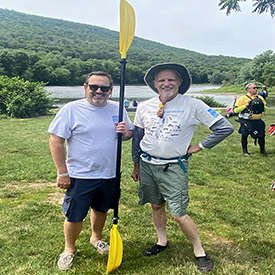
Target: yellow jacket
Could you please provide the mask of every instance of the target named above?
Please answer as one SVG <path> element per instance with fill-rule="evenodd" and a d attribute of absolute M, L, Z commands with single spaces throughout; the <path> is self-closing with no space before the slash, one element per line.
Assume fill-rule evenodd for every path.
<path fill-rule="evenodd" d="M 256 95 L 251 95 L 250 93 L 245 94 L 247 95 L 242 96 L 236 100 L 235 105 L 234 112 L 237 113 L 241 113 L 246 107 L 246 105 L 245 104 L 250 102 L 252 98 L 253 99 L 256 98 Z M 252 114 L 252 115 L 249 119 L 255 120 L 260 119 L 261 119 L 264 113 L 260 113 L 262 114 Z M 263 98 L 262 96 L 257 95 L 263 102 L 264 103 L 264 107 L 265 111 L 267 109 L 266 102 Z"/>

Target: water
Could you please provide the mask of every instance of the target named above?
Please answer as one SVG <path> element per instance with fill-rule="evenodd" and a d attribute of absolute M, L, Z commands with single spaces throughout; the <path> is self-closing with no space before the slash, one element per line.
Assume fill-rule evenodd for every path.
<path fill-rule="evenodd" d="M 85 94 L 83 86 L 46 86 L 46 92 L 50 93 L 50 97 L 58 99 L 56 105 L 59 107 L 70 101 L 77 99 L 84 98 Z M 221 86 L 213 85 L 192 85 L 186 94 L 190 96 L 208 96 L 213 97 L 215 101 L 225 105 L 227 107 L 232 107 L 234 99 L 234 95 L 230 94 L 213 94 L 215 93 L 205 94 L 199 92 L 206 91 L 212 89 L 217 89 Z M 145 86 L 129 86 L 125 85 L 125 96 L 130 100 L 131 104 L 134 99 L 139 103 L 140 102 L 156 96 L 156 93 L 152 91 L 149 87 Z M 119 99 L 120 86 L 114 86 L 112 96 L 113 101 Z M 267 102 L 268 106 L 274 108 L 275 102 L 274 97 L 268 97 Z"/>
<path fill-rule="evenodd" d="M 50 97 L 58 99 L 57 105 L 62 105 L 67 102 L 73 100 L 83 98 L 85 97 L 85 94 L 83 86 L 46 86 L 46 92 L 50 93 Z M 125 95 L 131 102 L 131 104 L 133 100 L 140 102 L 156 96 L 156 93 L 152 91 L 149 87 L 145 86 L 129 86 L 125 85 Z M 186 94 L 190 96 L 204 96 L 206 95 L 198 92 L 205 91 L 211 89 L 217 89 L 221 86 L 211 85 L 192 85 Z M 206 94 L 209 96 L 214 97 L 214 100 L 227 106 L 231 106 L 233 103 L 233 95 Z M 112 95 L 112 99 L 118 100 L 120 91 L 120 86 L 114 86 Z"/>

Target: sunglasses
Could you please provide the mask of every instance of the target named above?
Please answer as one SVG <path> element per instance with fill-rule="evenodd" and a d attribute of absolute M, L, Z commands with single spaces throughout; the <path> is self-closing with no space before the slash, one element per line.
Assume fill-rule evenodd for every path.
<path fill-rule="evenodd" d="M 254 87 L 251 89 L 258 89 L 258 87 Z"/>
<path fill-rule="evenodd" d="M 100 86 L 92 84 L 88 84 L 89 88 L 94 92 L 96 91 L 100 88 L 101 91 L 104 92 L 108 92 L 110 90 L 110 86 Z"/>
<path fill-rule="evenodd" d="M 163 107 L 164 109 L 164 105 L 162 102 L 159 106 L 159 110 L 157 112 L 157 116 L 161 118 L 163 118 L 164 112 Z"/>

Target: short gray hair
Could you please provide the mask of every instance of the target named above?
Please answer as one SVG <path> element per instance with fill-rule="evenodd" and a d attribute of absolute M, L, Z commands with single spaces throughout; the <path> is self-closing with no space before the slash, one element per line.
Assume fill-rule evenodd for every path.
<path fill-rule="evenodd" d="M 113 80 L 110 74 L 107 73 L 102 71 L 93 71 L 95 72 L 90 72 L 87 76 L 86 78 L 86 82 L 84 83 L 88 84 L 89 79 L 92 75 L 96 75 L 105 76 L 109 79 L 110 83 L 110 87 L 114 86 L 113 85 Z"/>
<path fill-rule="evenodd" d="M 245 86 L 246 92 L 250 87 L 251 89 L 251 85 L 253 85 L 253 84 L 257 86 L 256 83 L 252 82 L 253 83 L 249 83 Z"/>

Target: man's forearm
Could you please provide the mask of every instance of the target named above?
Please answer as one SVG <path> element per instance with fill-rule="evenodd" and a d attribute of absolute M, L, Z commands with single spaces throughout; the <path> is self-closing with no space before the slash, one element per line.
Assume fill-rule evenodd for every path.
<path fill-rule="evenodd" d="M 68 172 L 67 170 L 66 161 L 66 155 L 65 151 L 64 144 L 59 141 L 56 140 L 56 138 L 50 138 L 49 143 L 49 145 L 53 160 L 57 170 L 58 175 L 59 174 L 64 174 Z"/>
<path fill-rule="evenodd" d="M 132 138 L 133 136 L 133 131 L 131 130 L 127 130 L 127 133 L 122 135 L 122 140 L 125 141 L 126 141 Z"/>

